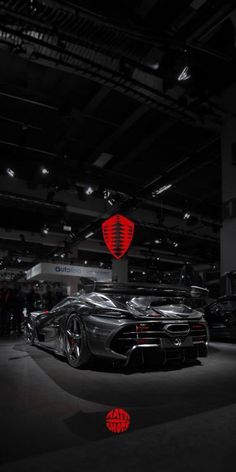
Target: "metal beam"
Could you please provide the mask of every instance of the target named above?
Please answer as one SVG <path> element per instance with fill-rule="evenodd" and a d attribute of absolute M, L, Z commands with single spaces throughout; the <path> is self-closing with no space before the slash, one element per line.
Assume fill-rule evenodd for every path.
<path fill-rule="evenodd" d="M 102 142 L 98 146 L 88 157 L 86 161 L 88 163 L 92 163 L 95 158 L 103 151 L 108 151 L 113 144 L 138 121 L 149 109 L 149 107 L 145 105 L 141 105 L 126 119 L 122 125 Z"/>
<path fill-rule="evenodd" d="M 91 197 L 85 201 L 78 200 L 78 199 L 74 192 L 62 191 L 56 193 L 53 203 L 48 203 L 46 200 L 49 189 L 45 189 L 43 186 L 39 186 L 35 189 L 29 189 L 23 180 L 15 178 L 14 181 L 14 195 L 12 192 L 12 180 L 8 177 L 0 176 L 0 186 L 2 198 L 7 198 L 15 206 L 17 200 L 22 201 L 26 204 L 31 204 L 41 205 L 53 209 L 55 206 L 55 210 L 63 210 L 62 205 L 63 203 L 65 212 L 83 215 L 93 218 L 107 218 L 115 210 L 112 208 L 108 208 L 105 201 L 100 198 Z M 142 209 L 142 205 L 148 206 L 152 208 L 162 208 L 181 216 L 183 212 L 183 208 L 176 207 L 157 200 L 152 200 L 145 198 L 141 198 L 140 201 L 139 212 L 146 212 Z M 191 214 L 203 222 L 214 224 L 221 224 L 221 220 L 216 220 L 191 211 Z M 154 209 L 152 212 L 152 218 L 156 219 L 156 213 Z M 149 221 L 151 220 L 150 211 L 145 213 L 149 216 Z M 131 198 L 128 195 L 127 198 Z"/>
<path fill-rule="evenodd" d="M 108 95 L 110 93 L 110 89 L 107 87 L 102 86 L 99 90 L 89 101 L 86 105 L 83 110 L 83 114 L 86 115 L 88 115 L 94 113 L 99 107 L 103 101 Z"/>
<path fill-rule="evenodd" d="M 177 256 L 173 256 L 173 252 L 162 250 L 155 250 L 155 248 L 152 252 L 152 258 L 160 257 L 160 259 L 165 261 L 183 264 L 186 260 L 197 259 L 196 257 L 194 258 L 186 254 L 182 253 L 178 254 Z M 93 239 L 94 240 L 88 240 L 81 242 L 78 246 L 78 251 L 85 251 L 98 253 L 109 254 L 103 242 L 102 241 Z M 149 250 L 144 248 L 140 246 L 132 246 L 129 250 L 129 257 L 140 259 L 146 259 L 151 256 Z"/>
<path fill-rule="evenodd" d="M 116 171 L 121 169 L 128 164 L 129 164 L 136 159 L 139 155 L 144 153 L 153 143 L 169 129 L 172 127 L 173 123 L 172 121 L 167 121 L 162 125 L 158 128 L 153 131 L 152 131 L 146 136 L 144 138 L 140 144 L 136 147 L 129 153 L 125 155 L 125 159 L 124 159 L 116 164 L 112 169 Z"/>
<path fill-rule="evenodd" d="M 3 240 L 18 242 L 19 243 L 24 244 L 30 243 L 39 244 L 45 246 L 49 246 L 56 247 L 54 246 L 64 247 L 65 235 L 62 235 L 62 233 L 51 233 L 46 236 L 48 237 L 43 237 L 40 233 L 18 230 L 20 231 L 14 230 L 6 230 L 6 228 L 0 228 L 0 239 Z M 20 235 L 23 235 L 26 241 L 23 243 L 20 238 Z"/>
<path fill-rule="evenodd" d="M 137 12 L 140 16 L 144 18 L 148 16 L 148 15 L 152 9 L 159 1 L 160 0 L 142 0 L 137 10 Z"/>

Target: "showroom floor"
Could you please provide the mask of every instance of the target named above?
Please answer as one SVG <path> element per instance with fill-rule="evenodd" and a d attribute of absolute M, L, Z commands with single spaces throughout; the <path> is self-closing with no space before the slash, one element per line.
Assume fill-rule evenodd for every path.
<path fill-rule="evenodd" d="M 210 470 L 231 470 L 235 459 L 236 411 L 236 345 L 219 343 L 211 345 L 209 357 L 192 366 L 159 370 L 150 368 L 114 372 L 108 364 L 100 363 L 91 370 L 78 371 L 68 366 L 66 362 L 38 348 L 26 346 L 21 338 L 10 338 L 0 341 L 0 376 L 1 380 L 0 427 L 0 470 L 4 472 L 26 471 L 71 471 L 114 470 L 135 471 L 144 469 L 167 472 Z M 109 432 L 105 425 L 105 414 L 114 407 L 124 407 L 132 417 L 129 432 L 118 435 Z"/>

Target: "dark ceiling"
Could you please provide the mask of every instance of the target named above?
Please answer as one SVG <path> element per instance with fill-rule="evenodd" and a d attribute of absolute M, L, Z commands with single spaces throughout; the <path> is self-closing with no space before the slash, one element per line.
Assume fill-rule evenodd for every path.
<path fill-rule="evenodd" d="M 102 221 L 111 214 L 121 212 L 132 218 L 138 224 L 129 265 L 142 269 L 157 261 L 161 270 L 175 269 L 185 259 L 197 264 L 217 264 L 219 259 L 219 235 L 221 216 L 220 128 L 226 114 L 221 98 L 226 88 L 236 81 L 235 52 L 234 2 L 200 0 L 184 1 L 155 0 L 125 1 L 90 0 L 76 1 L 7 0 L 0 2 L 0 49 L 1 71 L 0 96 L 0 167 L 1 251 L 5 266 L 26 268 L 36 261 L 59 257 L 63 252 L 65 260 L 110 264 L 110 257 L 104 246 L 100 229 Z M 190 77 L 186 80 L 177 80 L 186 66 Z M 155 192 L 166 185 L 172 186 L 158 196 Z M 191 212 L 190 220 L 182 220 L 185 211 Z M 86 195 L 85 190 L 92 186 L 93 195 Z M 14 170 L 14 179 L 7 174 L 7 169 Z M 50 231 L 46 236 L 42 231 L 46 225 Z M 71 226 L 71 231 L 62 230 L 65 225 Z M 50 174 L 41 174 L 44 167 Z M 101 155 L 102 165 L 96 162 Z M 89 238 L 84 237 L 90 232 L 94 234 Z M 20 253 L 23 262 L 17 262 Z"/>

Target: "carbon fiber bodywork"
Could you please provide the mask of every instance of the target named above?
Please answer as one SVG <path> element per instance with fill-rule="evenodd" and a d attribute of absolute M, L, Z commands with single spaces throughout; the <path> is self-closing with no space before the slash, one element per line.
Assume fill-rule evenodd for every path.
<path fill-rule="evenodd" d="M 202 313 L 186 305 L 186 300 L 191 301 L 190 290 L 177 287 L 142 287 L 127 285 L 121 287 L 116 284 L 97 284 L 89 294 L 82 293 L 74 297 L 69 297 L 60 303 L 47 313 L 34 312 L 30 314 L 26 322 L 27 329 L 32 333 L 34 344 L 47 348 L 62 356 L 66 355 L 65 343 L 66 338 L 67 320 L 72 314 L 76 314 L 82 324 L 86 337 L 87 348 L 93 356 L 113 359 L 122 361 L 127 364 L 134 352 L 144 353 L 151 352 L 153 356 L 159 356 L 162 362 L 175 358 L 182 360 L 195 358 L 207 355 L 208 329 Z"/>

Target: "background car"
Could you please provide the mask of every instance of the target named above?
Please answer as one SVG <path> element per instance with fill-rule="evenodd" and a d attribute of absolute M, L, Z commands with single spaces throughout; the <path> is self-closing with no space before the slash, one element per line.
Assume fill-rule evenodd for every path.
<path fill-rule="evenodd" d="M 60 302 L 49 312 L 34 312 L 29 315 L 25 327 L 25 335 L 27 343 L 39 345 L 67 358 L 70 365 L 74 367 L 82 367 L 87 365 L 92 356 L 107 358 L 127 364 L 135 353 L 140 353 L 140 360 L 144 360 L 145 353 L 152 351 L 152 355 L 163 363 L 175 359 L 182 361 L 207 355 L 208 329 L 202 313 L 191 307 L 191 301 L 195 302 L 199 295 L 204 294 L 204 289 L 196 287 L 191 289 L 166 285 L 155 286 L 132 284 L 104 283 L 94 283 L 87 291 L 82 290 L 79 295 L 67 298 Z"/>
<path fill-rule="evenodd" d="M 226 295 L 219 298 L 205 307 L 205 317 L 207 321 L 209 326 L 210 334 L 211 339 L 228 340 L 236 341 L 236 295 Z"/>

